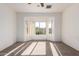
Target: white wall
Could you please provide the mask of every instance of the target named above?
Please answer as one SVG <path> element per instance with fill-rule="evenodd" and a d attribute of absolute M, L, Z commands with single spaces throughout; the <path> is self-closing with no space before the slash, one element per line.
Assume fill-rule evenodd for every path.
<path fill-rule="evenodd" d="M 68 45 L 74 48 L 79 51 L 79 4 L 75 4 L 65 10 L 63 13 L 62 26 L 62 41 Z"/>
<path fill-rule="evenodd" d="M 44 16 L 49 17 L 47 16 L 55 17 L 55 29 L 54 27 L 55 31 L 55 38 L 50 40 L 55 41 L 61 41 L 61 37 L 60 39 L 61 35 L 60 31 L 61 29 L 60 30 L 61 26 L 61 13 L 18 13 L 20 12 L 16 13 L 17 17 L 16 15 L 17 19 L 17 41 L 24 41 L 25 40 L 24 35 L 24 18 L 28 16 L 36 16 L 34 17 L 39 16 Z M 41 36 L 41 38 L 46 38 L 46 36 Z M 38 37 L 37 35 L 36 39 Z M 26 39 L 28 39 L 27 37 Z"/>
<path fill-rule="evenodd" d="M 15 16 L 16 16 L 14 11 L 11 10 L 11 9 L 4 5 L 0 4 L 0 51 L 11 45 L 16 42 L 16 21 Z"/>

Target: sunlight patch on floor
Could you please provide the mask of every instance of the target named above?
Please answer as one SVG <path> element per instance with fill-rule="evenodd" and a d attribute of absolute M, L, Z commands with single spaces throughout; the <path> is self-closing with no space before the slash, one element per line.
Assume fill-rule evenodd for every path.
<path fill-rule="evenodd" d="M 54 56 L 58 56 L 58 54 L 53 44 L 51 42 L 50 44 L 53 55 Z"/>
<path fill-rule="evenodd" d="M 36 44 L 38 42 L 34 42 L 27 48 L 26 49 L 21 55 L 30 55 L 30 54 L 32 50 Z"/>
<path fill-rule="evenodd" d="M 31 55 L 46 55 L 46 42 L 38 42 L 38 43 L 35 49 L 34 50 Z"/>

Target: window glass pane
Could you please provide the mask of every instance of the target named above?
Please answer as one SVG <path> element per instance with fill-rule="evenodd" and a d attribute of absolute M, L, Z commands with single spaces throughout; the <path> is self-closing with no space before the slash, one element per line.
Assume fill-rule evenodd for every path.
<path fill-rule="evenodd" d="M 40 22 L 40 28 L 46 28 L 46 23 L 44 22 Z"/>
<path fill-rule="evenodd" d="M 48 27 L 49 28 L 51 28 L 51 22 L 49 22 Z"/>
<path fill-rule="evenodd" d="M 48 25 L 49 30 L 49 34 L 52 34 L 52 25 L 50 21 Z"/>
<path fill-rule="evenodd" d="M 46 34 L 46 22 L 35 22 L 35 25 L 36 35 L 45 34 Z"/>
<path fill-rule="evenodd" d="M 35 27 L 39 27 L 39 22 L 35 22 Z"/>

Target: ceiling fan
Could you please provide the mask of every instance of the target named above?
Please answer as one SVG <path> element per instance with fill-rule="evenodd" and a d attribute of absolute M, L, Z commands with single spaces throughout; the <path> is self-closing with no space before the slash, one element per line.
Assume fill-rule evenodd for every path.
<path fill-rule="evenodd" d="M 42 7 L 46 7 L 48 9 L 52 7 L 52 5 L 48 4 L 45 6 L 45 3 L 40 3 L 41 8 Z M 27 4 L 31 4 L 33 3 L 29 3 Z M 38 4 L 38 6 L 39 6 L 39 5 Z"/>

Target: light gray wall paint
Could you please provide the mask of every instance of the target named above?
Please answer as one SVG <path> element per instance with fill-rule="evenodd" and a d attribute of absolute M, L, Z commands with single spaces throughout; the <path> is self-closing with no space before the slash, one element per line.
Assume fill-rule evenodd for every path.
<path fill-rule="evenodd" d="M 14 43 L 16 42 L 16 21 L 15 16 L 16 16 L 14 11 L 13 11 L 7 7 L 8 6 L 2 5 L 0 3 L 0 51 L 6 48 L 7 47 L 8 47 Z"/>
<path fill-rule="evenodd" d="M 62 41 L 68 45 L 74 48 L 79 51 L 79 4 L 75 4 L 65 10 L 63 13 L 62 27 Z"/>
<path fill-rule="evenodd" d="M 60 34 L 61 28 L 61 13 L 50 13 L 52 14 L 46 13 L 16 13 L 17 21 L 17 41 L 24 41 L 24 17 L 31 16 L 48 16 L 55 17 L 55 41 L 61 41 L 61 37 L 60 39 L 61 33 Z"/>

